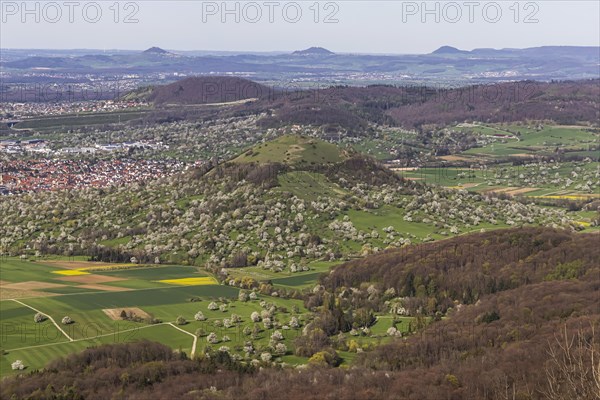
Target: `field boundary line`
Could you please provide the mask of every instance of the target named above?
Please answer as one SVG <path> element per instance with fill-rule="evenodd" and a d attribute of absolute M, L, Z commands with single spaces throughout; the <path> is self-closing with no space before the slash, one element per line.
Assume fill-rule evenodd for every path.
<path fill-rule="evenodd" d="M 48 317 L 49 320 L 56 326 L 59 331 L 63 333 L 63 334 L 71 343 L 75 340 L 69 336 L 56 322 L 51 316 L 39 310 L 35 309 L 35 308 L 24 303 L 16 299 L 11 299 L 11 300 L 31 309 Z"/>
<path fill-rule="evenodd" d="M 196 350 L 197 342 L 197 336 L 193 334 L 178 327 L 171 322 L 167 323 L 170 325 L 174 328 L 180 331 L 193 337 L 194 339 L 190 356 L 191 359 L 194 355 Z"/>
<path fill-rule="evenodd" d="M 87 341 L 98 338 L 114 335 L 114 331 L 113 333 L 104 334 L 91 337 L 87 338 L 75 339 L 70 342 L 64 342 L 48 343 L 37 345 L 18 348 L 10 349 L 6 349 L 7 352 L 13 351 L 17 351 L 31 349 L 35 348 L 52 346 L 70 343 L 75 342 Z M 158 326 L 167 325 L 170 323 L 159 323 L 146 326 L 137 327 L 125 330 L 119 331 L 119 333 L 123 333 L 127 332 L 136 331 L 142 329 L 150 328 Z"/>

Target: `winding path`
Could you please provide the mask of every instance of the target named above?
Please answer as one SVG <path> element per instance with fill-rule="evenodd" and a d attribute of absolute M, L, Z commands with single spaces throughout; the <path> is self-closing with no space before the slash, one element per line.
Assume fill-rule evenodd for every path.
<path fill-rule="evenodd" d="M 11 299 L 11 300 L 24 306 L 48 317 L 48 318 L 56 327 L 59 331 L 63 333 L 63 334 L 69 341 L 73 342 L 75 340 L 69 336 L 56 322 L 51 316 L 39 310 L 35 309 L 35 308 L 15 299 Z"/>
<path fill-rule="evenodd" d="M 171 322 L 167 323 L 179 331 L 180 331 L 193 337 L 194 339 L 190 356 L 190 358 L 193 358 L 194 355 L 196 350 L 197 342 L 198 337 L 195 335 L 178 327 Z"/>

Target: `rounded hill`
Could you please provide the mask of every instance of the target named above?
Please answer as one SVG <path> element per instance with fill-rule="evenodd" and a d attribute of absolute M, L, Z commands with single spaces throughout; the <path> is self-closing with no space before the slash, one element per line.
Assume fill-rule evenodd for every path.
<path fill-rule="evenodd" d="M 147 98 L 147 100 L 156 104 L 200 104 L 233 103 L 266 97 L 271 89 L 268 87 L 246 79 L 235 77 L 221 77 L 200 76 L 187 78 L 167 85 L 155 87 Z"/>
<path fill-rule="evenodd" d="M 313 56 L 319 56 L 334 55 L 335 53 L 327 49 L 320 47 L 310 47 L 309 49 L 295 51 L 291 54 L 295 55 L 307 56 L 305 55 Z"/>
<path fill-rule="evenodd" d="M 328 142 L 310 137 L 291 135 L 286 135 L 267 143 L 263 143 L 252 148 L 243 153 L 232 161 L 235 163 L 257 163 L 261 164 L 276 163 L 288 165 L 301 165 L 334 164 L 345 160 L 349 158 L 348 151 Z"/>

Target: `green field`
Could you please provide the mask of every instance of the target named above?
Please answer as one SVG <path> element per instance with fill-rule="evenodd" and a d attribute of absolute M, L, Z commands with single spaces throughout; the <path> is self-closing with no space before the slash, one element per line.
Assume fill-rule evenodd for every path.
<path fill-rule="evenodd" d="M 282 332 L 288 352 L 278 360 L 293 364 L 307 363 L 307 358 L 293 356 L 294 339 L 299 335 L 308 315 L 302 301 L 259 295 L 257 300 L 244 302 L 237 300 L 239 290 L 233 287 L 220 285 L 181 286 L 158 284 L 155 279 L 180 278 L 208 275 L 194 267 L 180 266 L 160 266 L 98 271 L 76 277 L 118 278 L 123 280 L 106 282 L 101 285 L 129 288 L 123 291 L 78 288 L 82 283 L 70 282 L 69 286 L 16 292 L 6 287 L 16 284 L 62 284 L 61 275 L 53 274 L 57 266 L 43 264 L 44 260 L 32 261 L 4 257 L 0 261 L 1 290 L 3 298 L 0 302 L 0 376 L 12 375 L 11 363 L 20 359 L 27 367 L 24 372 L 43 368 L 52 360 L 99 344 L 130 342 L 144 339 L 161 342 L 188 355 L 192 354 L 195 335 L 199 329 L 205 333 L 197 339 L 194 355 L 202 352 L 209 346 L 214 349 L 227 345 L 233 353 L 243 354 L 243 344 L 251 339 L 257 351 L 267 351 L 274 330 Z M 237 270 L 239 274 L 272 281 L 275 287 L 301 289 L 315 285 L 321 273 L 325 272 L 337 262 L 314 262 L 309 264 L 310 270 L 293 275 L 279 274 L 254 267 Z M 255 328 L 249 314 L 263 310 L 260 304 L 263 300 L 277 307 L 272 328 L 266 329 L 259 323 L 260 331 L 252 338 L 243 332 L 245 327 Z M 110 318 L 103 310 L 119 310 L 136 307 L 157 320 L 154 324 Z M 361 346 L 393 339 L 384 334 L 391 324 L 386 316 L 381 316 L 372 328 L 374 337 L 360 337 Z M 241 321 L 227 328 L 221 323 L 234 314 L 240 315 Z M 286 327 L 293 315 L 301 321 L 300 329 Z M 51 317 L 40 323 L 35 323 L 33 318 L 37 311 Z M 219 343 L 210 345 L 205 336 L 211 332 L 217 335 Z M 184 317 L 189 323 L 177 327 L 174 323 L 178 316 Z M 226 309 L 210 310 L 208 306 L 213 300 Z M 206 316 L 206 321 L 195 321 L 194 316 L 199 310 Z M 75 322 L 64 326 L 60 320 L 67 315 Z M 355 356 L 354 352 L 345 355 L 346 364 Z M 18 299 L 9 298 L 11 294 L 22 294 Z M 65 262 L 55 256 L 53 261 Z"/>
<path fill-rule="evenodd" d="M 234 278 L 239 277 L 249 277 L 259 281 L 270 281 L 276 287 L 281 287 L 290 290 L 301 290 L 314 287 L 318 282 L 319 278 L 322 274 L 327 273 L 333 266 L 341 264 L 339 261 L 332 262 L 326 261 L 317 261 L 306 264 L 308 271 L 300 271 L 293 273 L 288 269 L 281 272 L 277 272 L 267 269 L 263 269 L 259 267 L 249 267 L 237 269 L 230 269 L 228 272 L 230 276 Z"/>
<path fill-rule="evenodd" d="M 142 118 L 151 111 L 135 110 L 131 111 L 108 112 L 102 113 L 84 113 L 73 115 L 50 116 L 46 117 L 38 117 L 26 120 L 15 125 L 14 130 L 29 129 L 37 131 L 41 131 L 55 129 L 62 129 L 66 128 L 71 129 L 74 127 L 96 125 L 123 123 L 132 120 Z"/>
<path fill-rule="evenodd" d="M 495 137 L 495 141 L 483 147 L 469 149 L 461 154 L 468 156 L 498 157 L 509 156 L 553 154 L 556 149 L 568 152 L 588 152 L 598 147 L 599 132 L 592 132 L 582 127 L 553 126 L 551 125 L 534 127 L 515 125 L 496 125 L 486 126 L 476 125 L 478 126 L 460 127 L 459 130 L 467 130 L 484 136 Z M 510 136 L 506 137 L 495 136 L 495 135 Z"/>
<path fill-rule="evenodd" d="M 33 261 L 5 257 L 0 260 L 1 295 L 0 308 L 0 347 L 3 353 L 0 363 L 0 375 L 11 373 L 10 363 L 21 358 L 30 369 L 42 368 L 51 359 L 98 344 L 144 339 L 155 340 L 190 353 L 194 338 L 167 324 L 181 315 L 192 321 L 196 312 L 207 307 L 208 301 L 223 298 L 237 299 L 238 290 L 232 287 L 216 285 L 182 286 L 159 283 L 155 280 L 205 276 L 209 275 L 193 267 L 177 266 L 157 266 L 116 270 L 101 270 L 82 275 L 64 276 L 52 272 L 61 269 L 59 265 L 71 266 L 68 261 L 55 258 L 46 261 L 60 264 L 44 265 L 44 259 Z M 137 322 L 111 319 L 103 310 L 136 307 L 152 316 L 161 320 L 162 324 L 150 325 L 146 322 Z M 86 281 L 66 281 L 62 278 L 80 280 L 99 280 L 98 287 L 85 287 Z M 34 323 L 33 317 L 38 311 L 50 318 L 40 323 Z M 77 265 L 88 268 L 102 268 L 93 264 L 77 260 Z M 75 322 L 69 325 L 62 325 L 61 319 L 67 315 Z M 219 311 L 206 311 L 207 315 L 217 318 Z M 111 286 L 128 288 L 124 291 L 112 291 Z M 190 302 L 190 298 L 200 298 L 202 302 Z M 119 280 L 105 282 L 106 278 Z"/>
<path fill-rule="evenodd" d="M 322 273 L 316 272 L 318 273 L 311 273 L 299 275 L 294 276 L 286 278 L 279 278 L 272 281 L 274 285 L 284 286 L 296 288 L 302 288 L 310 286 L 314 286 L 315 282 Z"/>
<path fill-rule="evenodd" d="M 484 168 L 480 167 L 469 168 L 457 167 L 421 168 L 416 170 L 399 172 L 403 177 L 449 188 L 481 192 L 491 191 L 502 192 L 513 195 L 518 194 L 524 196 L 550 196 L 556 194 L 567 196 L 598 197 L 600 185 L 599 175 L 600 171 L 600 163 L 591 161 L 551 163 L 535 162 L 531 161 L 522 165 L 514 165 L 507 163 L 492 165 Z"/>
<path fill-rule="evenodd" d="M 155 280 L 170 279 L 200 276 L 207 276 L 207 274 L 196 267 L 184 266 L 152 266 L 154 267 L 107 271 L 100 271 L 94 272 L 98 274 L 114 276 L 119 278 L 134 279 Z"/>
<path fill-rule="evenodd" d="M 116 278 L 121 280 L 102 283 L 107 286 L 127 287 L 131 290 L 117 292 L 82 288 L 77 292 L 80 283 L 71 282 L 65 287 L 17 291 L 8 288 L 15 284 L 35 285 L 62 284 L 61 276 L 52 272 L 59 268 L 55 265 L 45 265 L 42 260 L 34 262 L 12 258 L 2 258 L 0 265 L 3 299 L 0 303 L 1 343 L 0 376 L 13 373 L 10 364 L 18 359 L 23 361 L 29 370 L 42 368 L 52 359 L 93 346 L 101 344 L 146 339 L 160 342 L 187 353 L 191 354 L 194 337 L 169 325 L 180 315 L 192 322 L 180 327 L 193 335 L 200 326 L 208 333 L 213 331 L 221 337 L 227 334 L 232 340 L 227 345 L 240 347 L 246 338 L 241 335 L 241 327 L 224 328 L 214 326 L 212 321 L 229 317 L 233 312 L 242 316 L 242 322 L 248 323 L 251 312 L 261 310 L 258 300 L 245 303 L 236 301 L 239 289 L 218 285 L 184 286 L 166 285 L 154 281 L 161 279 L 173 279 L 208 275 L 197 268 L 182 266 L 156 266 L 152 267 L 97 271 L 80 277 Z M 119 309 L 135 307 L 163 322 L 153 325 L 144 322 L 113 320 L 102 309 Z M 208 310 L 208 303 L 228 297 L 227 311 Z M 288 310 L 293 306 L 303 309 L 301 301 L 274 299 L 273 303 Z M 36 310 L 50 317 L 64 330 L 63 334 L 49 318 L 39 324 L 33 321 Z M 194 315 L 201 310 L 209 320 L 202 322 L 194 321 Z M 207 346 L 206 338 L 198 338 L 197 353 Z M 268 344 L 270 334 L 265 332 L 256 343 Z M 68 316 L 75 322 L 69 325 L 61 325 L 63 316 Z M 285 324 L 290 317 L 286 313 L 276 318 Z M 13 294 L 20 295 L 18 300 L 6 298 Z M 290 335 L 287 345 L 291 348 L 293 339 Z M 192 297 L 202 301 L 191 302 Z"/>

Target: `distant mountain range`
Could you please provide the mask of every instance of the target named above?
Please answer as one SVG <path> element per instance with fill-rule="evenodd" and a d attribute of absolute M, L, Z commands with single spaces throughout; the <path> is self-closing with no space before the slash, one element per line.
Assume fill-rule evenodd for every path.
<path fill-rule="evenodd" d="M 400 84 L 440 82 L 444 84 L 509 81 L 530 79 L 543 81 L 599 78 L 600 47 L 550 46 L 521 49 L 490 49 L 484 48 L 468 51 L 449 46 L 443 46 L 429 54 L 415 55 L 375 55 L 335 53 L 322 47 L 314 47 L 289 53 L 258 54 L 192 55 L 153 47 L 141 52 L 124 51 L 98 52 L 77 50 L 70 53 L 56 50 L 3 50 L 0 65 L 7 74 L 6 82 L 15 82 L 20 77 L 42 71 L 36 79 L 43 79 L 48 72 L 71 74 L 95 74 L 99 75 L 138 74 L 143 77 L 152 74 L 179 77 L 203 74 L 243 76 L 277 85 L 281 82 L 322 82 L 332 84 L 364 85 L 385 83 Z"/>
<path fill-rule="evenodd" d="M 491 48 L 477 48 L 470 51 L 460 49 L 450 46 L 442 46 L 430 54 L 449 54 L 472 55 L 524 55 L 543 56 L 566 57 L 586 57 L 600 59 L 600 47 L 582 46 L 546 46 L 520 49 L 514 48 L 495 49 Z"/>

